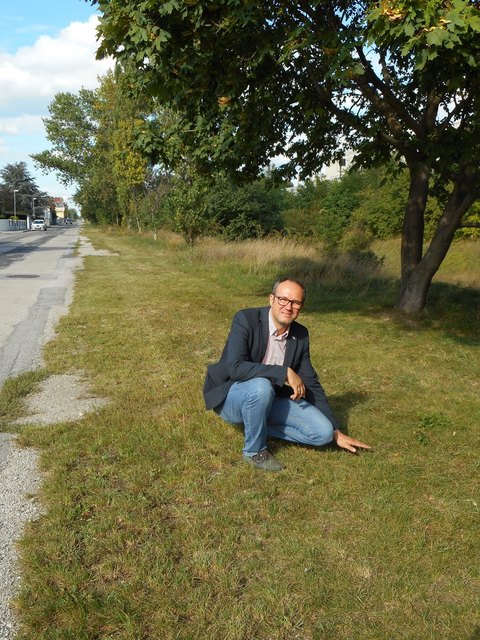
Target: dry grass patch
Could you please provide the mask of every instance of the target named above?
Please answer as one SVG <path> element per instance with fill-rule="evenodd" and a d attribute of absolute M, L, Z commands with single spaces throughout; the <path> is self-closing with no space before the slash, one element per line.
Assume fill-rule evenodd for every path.
<path fill-rule="evenodd" d="M 453 242 L 446 257 L 434 279 L 434 282 L 445 282 L 465 287 L 480 288 L 480 242 L 475 240 L 461 240 Z M 398 278 L 400 271 L 400 237 L 386 240 L 373 242 L 373 248 L 379 257 L 383 258 L 383 264 L 385 273 L 393 277 Z"/>
<path fill-rule="evenodd" d="M 360 254 L 354 255 L 346 253 L 340 254 L 328 252 L 320 246 L 306 244 L 287 238 L 273 238 L 252 240 L 232 243 L 226 243 L 217 239 L 210 238 L 199 241 L 193 250 L 192 255 L 194 260 L 202 263 L 203 268 L 210 269 L 216 265 L 223 265 L 237 270 L 241 276 L 269 274 L 291 274 L 303 280 L 307 286 L 319 281 L 330 287 L 344 287 L 346 278 L 350 284 L 354 281 L 362 286 L 369 286 L 373 279 L 381 273 L 380 264 L 371 254 Z"/>

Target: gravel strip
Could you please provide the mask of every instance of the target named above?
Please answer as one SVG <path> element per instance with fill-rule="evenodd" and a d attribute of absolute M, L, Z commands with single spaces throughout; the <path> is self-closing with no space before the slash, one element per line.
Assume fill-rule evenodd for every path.
<path fill-rule="evenodd" d="M 40 477 L 37 452 L 31 448 L 19 448 L 16 444 L 14 435 L 0 432 L 0 439 L 5 445 L 0 451 L 5 451 L 5 456 L 0 459 L 0 640 L 12 640 L 15 632 L 15 619 L 9 604 L 20 584 L 20 578 L 17 566 L 15 542 L 22 534 L 24 525 L 40 515 L 40 509 L 35 497 L 40 484 Z M 30 415 L 15 422 L 19 424 L 51 424 L 81 419 L 87 413 L 98 409 L 107 403 L 107 399 L 91 396 L 88 387 L 79 374 L 51 376 L 43 382 L 38 392 L 28 397 L 26 402 Z"/>
<path fill-rule="evenodd" d="M 14 435 L 1 433 L 0 438 L 5 445 L 8 455 L 0 461 L 0 640 L 9 640 L 13 637 L 15 629 L 14 619 L 9 606 L 9 601 L 18 588 L 21 579 L 15 561 L 16 556 L 15 541 L 19 539 L 25 524 L 39 516 L 39 507 L 33 497 L 26 497 L 36 494 L 40 481 L 37 462 L 38 458 L 36 452 L 31 449 L 22 449 L 16 446 Z"/>

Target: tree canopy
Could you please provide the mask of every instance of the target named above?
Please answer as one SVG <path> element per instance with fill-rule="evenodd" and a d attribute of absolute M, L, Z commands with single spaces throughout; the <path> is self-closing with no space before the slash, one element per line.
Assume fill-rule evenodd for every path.
<path fill-rule="evenodd" d="M 323 164 L 341 156 L 345 148 L 355 148 L 359 163 L 383 162 L 393 149 L 403 156 L 424 151 L 438 168 L 451 159 L 452 149 L 445 149 L 445 138 L 458 135 L 458 124 L 471 127 L 477 80 L 480 21 L 477 3 L 463 0 L 415 2 L 383 1 L 379 3 L 318 1 L 257 2 L 172 0 L 152 2 L 125 1 L 120 4 L 98 0 L 101 16 L 99 55 L 114 55 L 120 62 L 136 70 L 130 81 L 143 93 L 150 93 L 174 106 L 185 115 L 177 129 L 197 150 L 197 158 L 222 163 L 240 170 L 255 172 L 275 154 L 288 154 L 290 170 L 305 177 L 321 169 Z"/>
<path fill-rule="evenodd" d="M 144 132 L 142 142 L 148 152 L 161 154 L 167 139 L 188 146 L 195 161 L 206 170 L 221 167 L 235 174 L 256 175 L 274 156 L 285 156 L 284 172 L 305 177 L 319 171 L 324 164 L 341 158 L 347 148 L 355 151 L 356 166 L 375 166 L 393 158 L 399 166 L 408 166 L 410 185 L 403 220 L 401 310 L 415 312 L 424 306 L 430 281 L 441 263 L 466 212 L 478 196 L 480 186 L 479 89 L 480 18 L 478 1 L 450 0 L 355 2 L 327 0 L 293 0 L 261 2 L 226 0 L 126 0 L 121 3 L 97 1 L 101 13 L 99 56 L 112 55 L 131 73 L 130 86 L 140 94 L 152 96 L 182 114 L 165 136 L 154 130 Z M 443 203 L 443 212 L 428 249 L 424 252 L 424 213 L 431 192 Z"/>

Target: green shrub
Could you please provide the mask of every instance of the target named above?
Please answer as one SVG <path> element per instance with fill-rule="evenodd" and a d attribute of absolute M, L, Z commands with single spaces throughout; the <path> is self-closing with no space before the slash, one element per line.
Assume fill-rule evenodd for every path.
<path fill-rule="evenodd" d="M 182 235 L 187 244 L 194 244 L 198 237 L 207 232 L 209 225 L 209 212 L 207 203 L 209 191 L 209 183 L 204 179 L 197 177 L 190 181 L 177 180 L 170 194 L 170 202 L 172 203 L 174 211 L 174 229 Z"/>
<path fill-rule="evenodd" d="M 282 194 L 281 189 L 269 188 L 268 182 L 260 180 L 241 186 L 237 186 L 225 179 L 218 179 L 209 189 L 206 202 L 207 216 L 211 222 L 214 231 L 228 240 L 242 240 L 252 238 L 258 238 L 282 230 L 283 224 L 280 209 Z"/>
<path fill-rule="evenodd" d="M 405 204 L 408 193 L 408 173 L 404 172 L 395 178 L 386 177 L 384 169 L 372 169 L 365 172 L 365 182 L 363 188 L 359 194 L 359 203 L 352 215 L 351 220 L 353 225 L 364 224 L 375 238 L 384 239 L 398 235 L 402 229 Z"/>
<path fill-rule="evenodd" d="M 304 209 L 300 207 L 294 207 L 286 209 L 282 212 L 283 221 L 285 233 L 289 236 L 304 240 L 310 238 L 316 239 L 317 233 L 317 222 L 319 214 L 318 210 L 315 206 L 311 206 Z"/>
<path fill-rule="evenodd" d="M 478 201 L 473 204 L 471 208 L 467 214 L 464 218 L 463 222 L 467 224 L 474 224 L 479 225 L 477 228 L 473 227 L 465 227 L 458 230 L 456 234 L 456 238 L 475 239 L 480 238 L 480 201 L 479 203 Z"/>

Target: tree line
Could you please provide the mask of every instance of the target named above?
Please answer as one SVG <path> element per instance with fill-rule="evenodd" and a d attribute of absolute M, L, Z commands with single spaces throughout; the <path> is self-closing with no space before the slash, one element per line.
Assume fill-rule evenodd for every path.
<path fill-rule="evenodd" d="M 431 280 L 457 234 L 479 226 L 474 205 L 480 193 L 479 94 L 478 74 L 480 19 L 475 0 L 451 0 L 356 2 L 314 0 L 308 3 L 291 0 L 279 3 L 204 2 L 200 0 L 162 0 L 140 4 L 132 0 L 120 4 L 100 1 L 99 56 L 113 55 L 117 71 L 104 78 L 99 91 L 56 95 L 46 127 L 54 150 L 35 155 L 36 162 L 79 184 L 78 201 L 88 218 L 120 224 L 156 225 L 158 221 L 176 226 L 191 243 L 199 233 L 221 231 L 234 239 L 256 228 L 256 233 L 276 231 L 316 234 L 333 247 L 347 240 L 362 244 L 372 235 L 401 230 L 401 290 L 397 308 L 410 313 L 423 309 Z M 312 178 L 325 165 L 342 159 L 348 149 L 354 152 L 354 173 L 330 185 Z M 246 200 L 261 195 L 271 213 L 265 220 L 259 202 L 254 219 Z M 225 200 L 243 202 L 240 212 L 230 219 L 227 210 L 218 211 Z M 294 194 L 284 184 L 296 174 L 303 183 Z M 395 206 L 385 213 L 380 204 L 384 190 Z M 280 167 L 270 171 L 271 157 L 286 158 Z M 151 215 L 168 202 L 162 216 Z M 404 198 L 399 214 L 395 196 Z"/>

